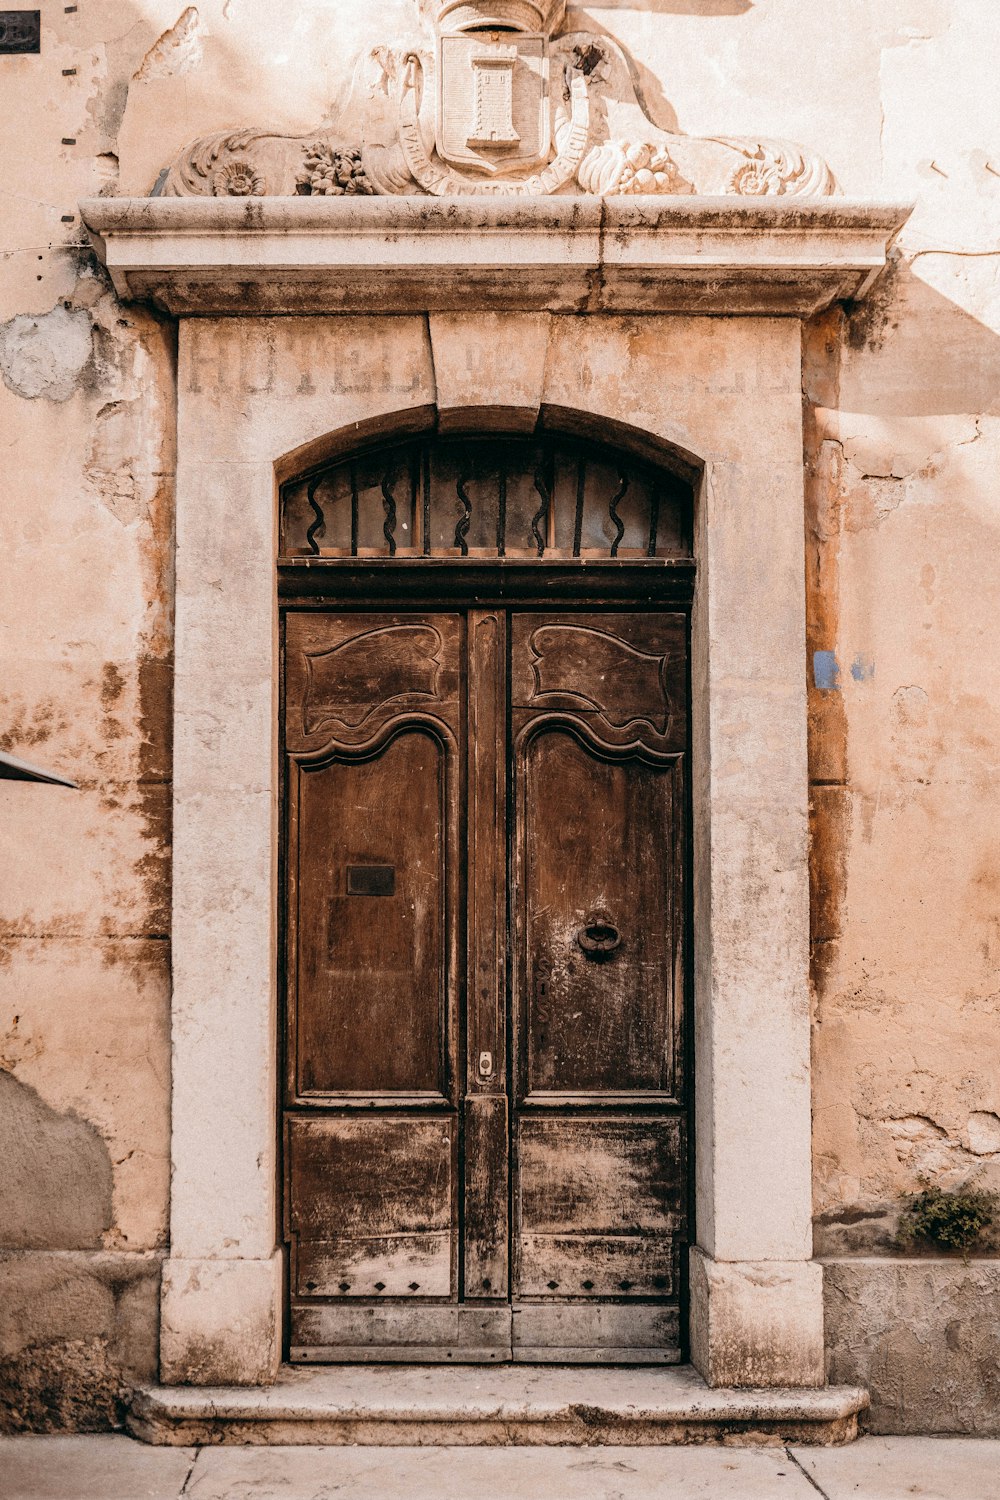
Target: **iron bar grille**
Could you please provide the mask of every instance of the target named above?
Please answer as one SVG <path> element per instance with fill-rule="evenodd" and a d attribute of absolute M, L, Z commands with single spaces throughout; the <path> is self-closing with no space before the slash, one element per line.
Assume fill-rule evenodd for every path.
<path fill-rule="evenodd" d="M 685 482 L 669 472 L 603 446 L 583 441 L 491 437 L 426 439 L 375 449 L 331 464 L 285 484 L 281 492 L 281 553 L 282 557 L 419 559 L 423 557 L 636 559 L 691 557 L 691 491 Z"/>

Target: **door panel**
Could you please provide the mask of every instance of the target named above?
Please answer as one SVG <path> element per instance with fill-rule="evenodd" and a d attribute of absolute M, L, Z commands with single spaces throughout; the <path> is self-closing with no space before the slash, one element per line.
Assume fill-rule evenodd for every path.
<path fill-rule="evenodd" d="M 514 1242 L 515 1358 L 541 1358 L 549 1340 L 564 1359 L 639 1358 L 678 1357 L 675 1323 L 656 1304 L 677 1304 L 679 1252 L 686 1228 L 686 1150 L 680 1074 L 682 999 L 680 896 L 683 865 L 683 760 L 686 743 L 686 633 L 683 618 L 622 613 L 571 617 L 521 614 L 512 618 L 512 724 L 514 755 L 514 1027 L 518 1042 L 515 1143 Z M 549 1321 L 539 1311 L 546 1303 L 563 1309 Z"/>
<path fill-rule="evenodd" d="M 676 1291 L 676 1235 L 683 1222 L 683 1134 L 678 1118 L 604 1116 L 528 1117 L 520 1121 L 518 1160 L 519 1234 L 515 1291 L 519 1296 L 560 1297 L 662 1297 Z"/>
<path fill-rule="evenodd" d="M 511 621 L 512 643 L 511 695 L 516 726 L 542 714 L 562 716 L 596 744 L 633 749 L 643 746 L 653 755 L 686 751 L 686 618 L 678 614 L 580 614 L 576 615 L 516 614 Z"/>
<path fill-rule="evenodd" d="M 286 618 L 286 747 L 293 752 L 316 749 L 332 742 L 344 746 L 370 746 L 385 723 L 423 713 L 450 724 L 449 706 L 458 704 L 461 620 L 457 615 L 387 615 L 290 613 Z"/>
<path fill-rule="evenodd" d="M 318 1337 L 329 1341 L 341 1359 L 366 1323 L 367 1303 L 383 1301 L 378 1325 L 387 1344 L 412 1345 L 412 1303 L 457 1302 L 459 1282 L 459 990 L 462 617 L 455 615 L 342 615 L 289 613 L 285 633 L 285 727 L 288 821 L 286 1171 L 285 1233 L 290 1245 L 291 1345 L 297 1356 Z M 365 1310 L 334 1333 L 338 1303 Z M 325 1309 L 326 1330 L 316 1328 L 317 1308 Z"/>
<path fill-rule="evenodd" d="M 394 1304 L 316 1304 L 302 1306 L 294 1311 L 290 1357 L 294 1362 L 423 1362 L 486 1363 L 509 1362 L 511 1358 L 511 1309 L 508 1304 L 484 1305 Z"/>
<path fill-rule="evenodd" d="M 681 1353 L 679 1308 L 675 1303 L 638 1303 L 625 1306 L 606 1303 L 557 1303 L 514 1304 L 512 1322 L 512 1359 L 517 1362 L 544 1363 L 585 1363 L 668 1364 L 680 1362 Z"/>
<path fill-rule="evenodd" d="M 421 731 L 400 732 L 375 759 L 296 768 L 298 824 L 307 836 L 299 847 L 299 911 L 308 918 L 300 926 L 298 979 L 312 1001 L 302 1012 L 297 1037 L 299 1095 L 346 1093 L 425 1092 L 443 1095 L 447 949 L 444 925 L 446 751 L 439 741 Z M 336 839 L 313 840 L 313 830 L 336 830 Z"/>
<path fill-rule="evenodd" d="M 671 767 L 601 759 L 563 727 L 534 735 L 526 746 L 524 778 L 526 974 L 532 977 L 527 992 L 527 1099 L 546 1093 L 592 1093 L 669 1090 L 672 1068 L 673 843 L 676 835 Z"/>
<path fill-rule="evenodd" d="M 285 629 L 287 1067 L 285 1097 L 285 1232 L 289 1244 L 292 1358 L 302 1360 L 529 1360 L 670 1362 L 679 1359 L 679 1252 L 686 1239 L 687 1157 L 683 1040 L 684 824 L 687 729 L 686 617 L 619 611 L 561 614 L 476 608 L 464 613 L 341 614 L 288 612 Z"/>
<path fill-rule="evenodd" d="M 448 1297 L 451 1291 L 455 1233 L 453 1179 L 457 1144 L 454 1120 L 379 1115 L 373 1119 L 355 1116 L 345 1118 L 292 1116 L 288 1123 L 286 1148 L 290 1191 L 289 1228 L 293 1236 L 293 1286 L 297 1297 Z"/>

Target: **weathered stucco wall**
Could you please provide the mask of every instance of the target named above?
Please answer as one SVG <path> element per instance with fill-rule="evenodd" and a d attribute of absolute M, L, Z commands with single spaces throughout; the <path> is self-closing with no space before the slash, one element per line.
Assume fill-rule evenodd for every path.
<path fill-rule="evenodd" d="M 695 133 L 785 135 L 823 152 L 846 193 L 917 201 L 888 278 L 862 310 L 831 313 L 804 331 L 811 732 L 814 826 L 814 1120 L 816 1253 L 827 1259 L 830 1376 L 872 1383 L 876 1427 L 1000 1431 L 1000 1398 L 984 1373 L 1000 1359 L 995 1267 L 900 1254 L 895 1238 L 899 1199 L 922 1179 L 1000 1186 L 1000 852 L 1000 715 L 996 697 L 1000 440 L 1000 108 L 990 65 L 996 26 L 993 0 L 834 0 L 806 8 L 791 0 L 618 0 L 571 12 L 570 23 L 613 34 L 632 54 L 643 99 L 658 124 Z M 147 311 L 117 304 L 82 237 L 76 202 L 91 193 L 147 193 L 174 152 L 199 133 L 246 123 L 303 132 L 339 116 L 358 57 L 413 26 L 414 1 L 294 0 L 277 12 L 261 0 L 91 0 L 74 11 L 45 7 L 41 56 L 0 57 L 0 83 L 18 138 L 3 160 L 0 429 L 3 433 L 0 745 L 80 781 L 80 791 L 0 782 L 4 830 L 0 914 L 0 1119 L 7 1165 L 0 1179 L 0 1418 L 14 1425 L 113 1421 L 123 1380 L 155 1371 L 159 1255 L 165 1243 L 169 1181 L 168 950 L 174 329 Z"/>
<path fill-rule="evenodd" d="M 118 306 L 82 237 L 75 205 L 80 194 L 114 185 L 117 134 L 131 76 L 157 29 L 127 6 L 107 4 L 64 15 L 62 6 L 44 8 L 42 55 L 0 58 L 5 120 L 16 134 L 2 165 L 3 273 L 0 282 L 0 424 L 4 450 L 0 541 L 0 746 L 78 781 L 80 790 L 0 781 L 2 836 L 0 894 L 0 1309 L 0 1425 L 105 1424 L 118 1418 L 123 1381 L 155 1371 L 159 1256 L 165 1243 L 169 1168 L 168 962 L 171 589 L 174 331 L 143 310 Z"/>
<path fill-rule="evenodd" d="M 995 1378 L 1000 1342 L 995 1260 L 933 1262 L 933 1252 L 897 1242 L 900 1199 L 925 1183 L 1000 1188 L 1000 851 L 997 844 L 1000 731 L 995 683 L 1000 585 L 996 469 L 1000 443 L 1000 162 L 1000 108 L 988 93 L 975 37 L 986 43 L 989 21 L 982 6 L 906 6 L 905 23 L 859 71 L 881 103 L 881 189 L 917 204 L 889 273 L 869 304 L 852 315 L 831 314 L 805 335 L 810 619 L 813 833 L 815 1249 L 827 1258 L 827 1337 L 831 1378 L 868 1380 L 873 1390 L 873 1424 L 884 1430 L 1000 1430 L 1000 1396 Z M 979 1252 L 995 1258 L 1000 1242 L 995 1228 Z"/>

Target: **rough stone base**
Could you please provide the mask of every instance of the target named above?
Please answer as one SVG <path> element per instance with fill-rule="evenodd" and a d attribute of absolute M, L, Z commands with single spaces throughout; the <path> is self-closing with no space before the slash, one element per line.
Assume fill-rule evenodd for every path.
<path fill-rule="evenodd" d="M 161 1259 L 158 1255 L 94 1252 L 22 1252 L 0 1252 L 0 1432 L 97 1431 L 121 1426 L 132 1385 L 154 1378 L 157 1366 L 158 1314 Z"/>
<path fill-rule="evenodd" d="M 829 1381 L 863 1384 L 871 1391 L 871 1412 L 865 1425 L 878 1434 L 908 1433 L 1000 1435 L 1000 1260 L 936 1260 L 843 1259 L 824 1262 L 827 1368 Z"/>
<path fill-rule="evenodd" d="M 197 1385 L 234 1384 L 253 1385 L 268 1384 L 277 1373 L 280 1356 L 282 1261 L 277 1251 L 268 1260 L 186 1260 L 172 1257 L 165 1262 L 163 1273 L 160 1375 L 166 1383 L 182 1382 Z"/>
<path fill-rule="evenodd" d="M 712 1387 L 820 1387 L 824 1380 L 822 1297 L 822 1272 L 815 1262 L 718 1262 L 695 1246 L 690 1255 L 692 1362 Z"/>

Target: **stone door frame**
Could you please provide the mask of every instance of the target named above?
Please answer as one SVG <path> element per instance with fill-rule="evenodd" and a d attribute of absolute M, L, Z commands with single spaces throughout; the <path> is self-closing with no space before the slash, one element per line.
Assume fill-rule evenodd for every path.
<path fill-rule="evenodd" d="M 902 206 L 827 200 L 459 200 L 349 199 L 235 200 L 91 200 L 82 217 L 121 297 L 145 297 L 179 318 L 176 512 L 171 1243 L 162 1278 L 161 1375 L 164 1383 L 266 1385 L 280 1368 L 284 1277 L 277 1195 L 277 916 L 278 810 L 277 487 L 284 479 L 360 442 L 422 430 L 595 431 L 686 467 L 696 480 L 692 726 L 696 1244 L 690 1255 L 690 1345 L 694 1364 L 712 1386 L 814 1386 L 824 1383 L 822 1268 L 812 1257 L 809 918 L 801 317 L 868 290 L 908 212 Z"/>
<path fill-rule="evenodd" d="M 174 819 L 173 1174 L 170 1253 L 163 1275 L 161 1367 L 164 1382 L 259 1383 L 272 1379 L 280 1363 L 283 1266 L 278 1229 L 276 875 L 278 853 L 277 778 L 276 488 L 322 448 L 335 452 L 375 425 L 389 436 L 436 419 L 442 426 L 531 430 L 539 421 L 611 434 L 620 427 L 635 339 L 649 343 L 653 365 L 671 377 L 669 415 L 646 414 L 633 438 L 700 470 L 695 509 L 698 574 L 693 622 L 694 988 L 697 1248 L 691 1254 L 691 1347 L 695 1363 L 713 1384 L 812 1385 L 823 1382 L 821 1269 L 811 1258 L 811 1212 L 803 525 L 798 324 L 792 320 L 627 319 L 444 315 L 416 319 L 182 320 L 179 351 Z M 578 338 L 609 372 L 581 379 Z M 521 351 L 516 407 L 502 348 Z"/>

